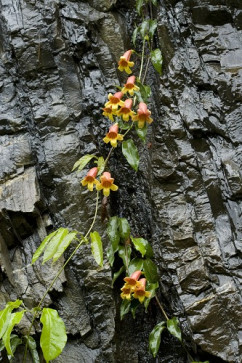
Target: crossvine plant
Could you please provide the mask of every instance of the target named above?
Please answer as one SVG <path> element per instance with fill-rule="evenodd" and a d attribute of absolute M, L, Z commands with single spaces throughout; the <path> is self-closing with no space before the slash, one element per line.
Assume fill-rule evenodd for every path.
<path fill-rule="evenodd" d="M 105 198 L 109 197 L 111 191 L 116 192 L 119 187 L 115 184 L 108 165 L 109 159 L 115 148 L 121 145 L 123 155 L 131 167 L 137 172 L 139 165 L 139 153 L 135 141 L 135 135 L 145 143 L 148 126 L 153 122 L 147 103 L 151 95 L 150 86 L 145 83 L 147 73 L 150 63 L 160 75 L 162 70 L 162 57 L 160 49 L 153 49 L 154 37 L 157 26 L 157 20 L 152 19 L 152 8 L 157 5 L 157 0 L 136 0 L 136 9 L 142 22 L 136 26 L 132 38 L 134 46 L 137 40 L 142 41 L 142 50 L 140 54 L 130 48 L 120 58 L 118 64 L 119 71 L 129 74 L 125 84 L 118 88 L 116 93 L 108 95 L 108 99 L 101 112 L 112 123 L 102 142 L 111 146 L 106 158 L 93 154 L 83 155 L 74 165 L 72 171 L 82 171 L 88 164 L 90 168 L 81 182 L 82 187 L 87 187 L 90 192 L 96 191 L 96 199 L 95 208 L 91 225 L 85 235 L 81 235 L 78 231 L 62 227 L 49 234 L 42 242 L 32 257 L 32 265 L 42 257 L 42 265 L 51 259 L 54 264 L 74 241 L 77 245 L 58 272 L 35 308 L 28 310 L 22 300 L 8 302 L 4 309 L 0 311 L 0 351 L 5 350 L 10 362 L 19 344 L 25 344 L 23 362 L 26 362 L 27 352 L 29 351 L 34 363 L 40 362 L 37 345 L 30 333 L 37 319 L 41 324 L 40 345 L 44 358 L 47 363 L 53 360 L 61 354 L 67 341 L 67 336 L 64 322 L 55 309 L 44 307 L 45 299 L 60 275 L 81 246 L 90 243 L 92 255 L 99 266 L 103 267 L 103 248 L 101 236 L 94 228 L 100 205 L 100 194 L 102 193 Z M 127 219 L 116 216 L 111 216 L 108 221 L 106 231 L 110 243 L 107 253 L 107 257 L 111 268 L 113 268 L 115 259 L 121 259 L 122 265 L 118 271 L 113 271 L 112 287 L 120 276 L 124 276 L 124 283 L 120 293 L 122 301 L 120 308 L 120 318 L 123 319 L 130 311 L 134 319 L 138 307 L 143 306 L 146 311 L 150 302 L 154 297 L 164 316 L 165 320 L 157 324 L 151 332 L 149 338 L 149 350 L 155 358 L 160 346 L 162 332 L 166 329 L 183 344 L 182 336 L 177 317 L 169 318 L 158 298 L 156 293 L 159 286 L 159 277 L 157 267 L 153 260 L 154 255 L 151 244 L 145 238 L 133 236 Z M 13 333 L 15 326 L 19 324 L 25 314 L 31 315 L 31 322 L 26 336 L 19 336 Z M 131 73 L 136 60 L 140 63 L 140 67 L 138 76 Z M 189 361 L 195 363 L 192 358 L 188 353 Z"/>

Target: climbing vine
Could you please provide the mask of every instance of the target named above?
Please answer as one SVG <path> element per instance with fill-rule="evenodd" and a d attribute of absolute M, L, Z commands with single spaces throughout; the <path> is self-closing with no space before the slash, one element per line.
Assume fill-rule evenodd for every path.
<path fill-rule="evenodd" d="M 102 142 L 110 145 L 110 149 L 106 157 L 90 154 L 82 156 L 74 165 L 72 171 L 81 171 L 89 165 L 90 169 L 81 181 L 82 187 L 96 193 L 96 202 L 92 222 L 86 234 L 82 235 L 77 231 L 61 227 L 48 235 L 42 242 L 32 257 L 32 265 L 41 258 L 43 264 L 50 260 L 55 263 L 62 255 L 74 240 L 77 245 L 64 264 L 57 273 L 36 307 L 29 311 L 21 300 L 7 303 L 4 309 L 0 313 L 0 351 L 5 349 L 10 361 L 19 345 L 24 343 L 25 347 L 23 362 L 26 362 L 27 352 L 31 354 L 33 362 L 36 363 L 40 362 L 35 340 L 31 335 L 31 330 L 37 318 L 42 325 L 40 344 L 46 362 L 53 360 L 62 352 L 67 341 L 65 325 L 55 309 L 44 307 L 45 298 L 54 285 L 60 275 L 82 244 L 90 244 L 92 254 L 97 264 L 101 267 L 103 266 L 103 246 L 100 234 L 94 228 L 100 204 L 101 194 L 105 198 L 109 197 L 110 193 L 118 190 L 108 164 L 111 155 L 116 148 L 121 146 L 123 155 L 131 167 L 137 172 L 139 167 L 139 153 L 136 143 L 136 136 L 145 142 L 148 127 L 154 121 L 148 106 L 151 90 L 149 85 L 145 84 L 148 68 L 151 62 L 156 71 L 161 75 L 162 67 L 162 57 L 160 49 L 153 49 L 154 37 L 158 22 L 152 18 L 152 7 L 157 6 L 157 0 L 136 0 L 136 10 L 142 21 L 135 28 L 132 38 L 135 47 L 137 40 L 142 42 L 141 54 L 131 49 L 127 50 L 120 58 L 118 64 L 118 70 L 129 75 L 125 84 L 118 88 L 116 94 L 109 93 L 102 111 L 103 116 L 107 118 L 111 124 Z M 145 238 L 133 236 L 127 219 L 114 216 L 108 219 L 106 232 L 110 242 L 107 253 L 107 257 L 112 270 L 116 258 L 121 259 L 122 265 L 118 271 L 113 271 L 112 287 L 120 276 L 124 275 L 124 284 L 120 292 L 122 302 L 120 308 L 120 318 L 123 319 L 129 312 L 135 318 L 137 308 L 143 305 L 146 311 L 150 302 L 154 297 L 166 320 L 157 324 L 151 332 L 149 338 L 149 349 L 152 355 L 156 357 L 160 344 L 162 332 L 166 329 L 183 344 L 182 336 L 177 317 L 169 318 L 158 298 L 156 292 L 159 287 L 159 277 L 157 267 L 153 260 L 154 255 L 151 244 Z M 31 314 L 32 318 L 27 334 L 21 338 L 13 333 L 13 329 L 22 319 L 25 314 Z M 138 75 L 132 74 L 132 70 L 136 63 L 140 65 Z M 189 361 L 195 363 L 192 358 L 188 353 Z"/>

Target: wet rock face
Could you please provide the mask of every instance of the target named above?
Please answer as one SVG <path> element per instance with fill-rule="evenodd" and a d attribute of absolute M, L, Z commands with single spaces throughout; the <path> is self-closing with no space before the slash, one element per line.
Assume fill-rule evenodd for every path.
<path fill-rule="evenodd" d="M 138 175 L 129 169 L 119 150 L 115 151 L 109 164 L 120 190 L 110 200 L 110 214 L 125 217 L 131 222 L 133 235 L 146 237 L 152 243 L 161 278 L 160 297 L 170 315 L 179 317 L 189 347 L 197 347 L 197 360 L 208 359 L 212 362 L 240 362 L 239 328 L 241 303 L 239 292 L 242 227 L 241 213 L 242 179 L 241 173 L 242 121 L 242 35 L 241 31 L 242 7 L 240 0 L 195 0 L 177 1 L 162 0 L 153 12 L 159 22 L 155 42 L 161 47 L 164 58 L 164 71 L 160 79 L 150 67 L 146 82 L 152 86 L 152 111 L 154 122 L 149 130 L 147 144 L 140 146 L 141 161 Z M 71 174 L 72 166 L 78 158 L 87 153 L 107 154 L 108 149 L 101 143 L 108 126 L 100 111 L 106 99 L 107 93 L 115 90 L 113 85 L 125 80 L 124 76 L 117 73 L 116 63 L 120 55 L 131 46 L 131 33 L 138 19 L 134 11 L 134 2 L 109 0 L 71 1 L 29 1 L 23 2 L 1 0 L 0 37 L 0 179 L 0 244 L 2 272 L 0 294 L 1 306 L 10 299 L 22 298 L 28 308 L 36 305 L 58 267 L 36 265 L 29 266 L 33 252 L 49 231 L 60 226 L 74 228 L 85 234 L 90 222 L 94 208 L 93 194 L 81 190 L 79 182 L 86 172 Z M 60 278 L 45 302 L 56 306 L 66 323 L 69 338 L 68 345 L 57 362 L 154 362 L 147 350 L 148 336 L 154 325 L 163 319 L 154 301 L 147 314 L 139 313 L 136 322 L 131 317 L 119 322 L 119 292 L 111 289 L 111 272 L 107 265 L 99 273 L 88 249 L 83 247 Z M 186 355 L 178 342 L 167 334 L 162 341 L 158 358 L 160 362 L 186 362 Z M 99 221 L 96 227 L 101 233 L 105 226 Z M 28 324 L 27 319 L 20 328 L 24 333 Z"/>

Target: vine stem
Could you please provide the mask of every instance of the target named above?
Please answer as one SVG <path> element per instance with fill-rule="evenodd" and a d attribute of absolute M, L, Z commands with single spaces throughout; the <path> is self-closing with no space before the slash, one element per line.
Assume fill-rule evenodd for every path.
<path fill-rule="evenodd" d="M 143 69 L 144 61 L 144 57 L 145 43 L 146 41 L 145 40 L 143 41 L 142 52 L 141 65 L 139 75 L 139 79 L 141 79 L 141 77 Z"/>
<path fill-rule="evenodd" d="M 155 298 L 158 305 L 166 319 L 166 320 L 170 320 L 169 319 L 164 309 L 157 296 L 155 294 Z"/>
<path fill-rule="evenodd" d="M 38 305 L 35 312 L 30 326 L 28 330 L 26 342 L 25 346 L 25 350 L 23 359 L 23 363 L 26 363 L 27 351 L 27 343 L 29 339 L 30 333 L 35 320 L 39 312 L 39 309 L 41 309 L 41 306 L 47 295 L 55 283 L 58 278 L 72 258 L 83 243 L 90 233 L 95 223 L 97 216 L 98 209 L 99 195 L 99 191 L 97 191 L 96 199 L 95 212 L 92 223 L 91 224 L 86 234 L 85 235 L 71 254 L 64 264 L 59 270 L 55 277 L 50 284 L 45 292 Z M 109 153 L 111 155 L 112 148 Z M 108 156 L 106 160 L 105 160 L 106 162 L 109 156 Z"/>

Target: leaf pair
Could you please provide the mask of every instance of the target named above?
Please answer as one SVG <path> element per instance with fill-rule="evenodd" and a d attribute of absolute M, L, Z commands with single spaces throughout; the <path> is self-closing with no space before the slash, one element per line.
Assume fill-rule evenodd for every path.
<path fill-rule="evenodd" d="M 141 10 L 143 5 L 147 3 L 150 0 L 136 0 L 136 9 L 139 15 L 141 15 Z M 152 4 L 155 6 L 157 6 L 157 0 L 151 0 Z"/>
<path fill-rule="evenodd" d="M 77 232 L 75 231 L 69 232 L 68 229 L 62 227 L 48 235 L 42 242 L 41 244 L 34 254 L 32 260 L 32 264 L 37 261 L 41 254 L 44 252 L 42 265 L 43 264 L 52 258 L 54 262 L 58 260 L 72 241 L 76 238 Z"/>
<path fill-rule="evenodd" d="M 170 333 L 181 341 L 182 341 L 181 331 L 179 326 L 179 322 L 177 317 L 173 317 L 172 319 L 168 319 L 166 322 L 164 321 L 156 325 L 151 332 L 149 338 L 149 348 L 154 358 L 157 354 L 160 346 L 161 339 L 161 335 L 164 330 L 167 329 Z"/>
<path fill-rule="evenodd" d="M 99 175 L 103 172 L 105 165 L 105 161 L 103 157 L 98 157 L 93 154 L 87 154 L 82 157 L 77 161 L 76 162 L 73 167 L 72 170 L 73 172 L 76 168 L 78 172 L 79 171 L 82 171 L 87 164 L 94 158 L 97 160 L 93 161 L 97 164 L 98 170 L 98 175 Z"/>

